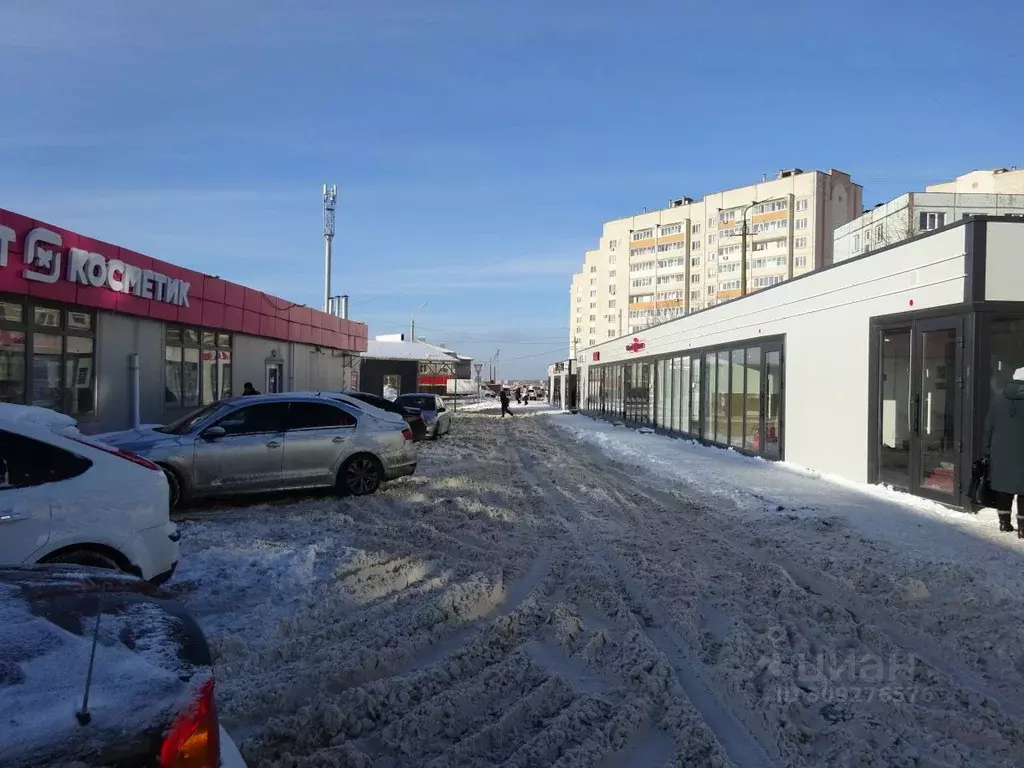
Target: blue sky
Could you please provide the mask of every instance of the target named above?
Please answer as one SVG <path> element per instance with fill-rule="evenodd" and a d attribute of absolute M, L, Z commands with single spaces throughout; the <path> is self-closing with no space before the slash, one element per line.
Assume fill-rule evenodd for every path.
<path fill-rule="evenodd" d="M 503 376 L 538 376 L 567 349 L 569 278 L 600 234 L 601 222 L 665 202 L 749 183 L 782 167 L 846 169 L 865 189 L 866 206 L 969 170 L 1024 163 L 1023 4 L 1004 2 L 762 2 L 464 0 L 336 2 L 38 0 L 0 6 L 0 205 L 166 259 L 316 306 L 322 294 L 321 184 L 339 184 L 334 288 L 351 295 L 352 317 L 369 322 L 371 334 L 403 330 L 418 303 L 417 330 L 483 361 L 500 348 Z"/>

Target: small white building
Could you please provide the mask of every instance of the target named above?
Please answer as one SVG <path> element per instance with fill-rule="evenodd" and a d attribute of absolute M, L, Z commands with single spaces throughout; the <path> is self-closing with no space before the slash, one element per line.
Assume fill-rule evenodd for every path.
<path fill-rule="evenodd" d="M 998 169 L 971 172 L 949 182 L 926 186 L 925 192 L 911 192 L 876 207 L 850 222 L 835 228 L 832 252 L 835 263 L 906 240 L 923 232 L 932 231 L 971 215 L 1024 216 L 1024 170 Z"/>
<path fill-rule="evenodd" d="M 572 368 L 579 380 L 580 410 L 591 414 L 807 467 L 860 482 L 883 483 L 955 506 L 968 506 L 967 487 L 973 461 L 980 457 L 982 428 L 990 399 L 1024 362 L 1024 218 L 971 217 L 914 239 L 853 258 L 766 289 L 642 331 L 579 350 Z M 552 371 L 552 384 L 567 372 L 568 363 Z"/>

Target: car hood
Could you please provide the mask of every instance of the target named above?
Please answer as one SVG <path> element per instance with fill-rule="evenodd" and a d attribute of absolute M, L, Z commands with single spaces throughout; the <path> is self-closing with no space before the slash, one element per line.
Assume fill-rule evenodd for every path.
<path fill-rule="evenodd" d="M 144 764 L 177 714 L 195 698 L 197 689 L 212 678 L 212 663 L 208 646 L 198 626 L 177 603 L 164 599 L 155 587 L 134 577 L 81 566 L 0 567 L 0 690 L 0 766 L 11 767 L 80 763 L 89 766 L 122 762 L 110 759 L 116 754 Z M 81 708 L 94 634 L 97 642 L 89 701 L 90 720 L 83 726 L 74 714 Z"/>
<path fill-rule="evenodd" d="M 149 425 L 142 425 L 136 428 L 92 435 L 90 439 L 118 448 L 139 452 L 165 444 L 170 445 L 178 444 L 182 436 L 175 434 L 169 434 L 157 431 L 159 424 L 151 424 Z"/>

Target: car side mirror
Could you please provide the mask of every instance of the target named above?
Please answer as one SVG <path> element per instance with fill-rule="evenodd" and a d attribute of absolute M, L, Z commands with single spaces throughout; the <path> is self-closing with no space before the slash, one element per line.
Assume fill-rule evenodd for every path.
<path fill-rule="evenodd" d="M 226 434 L 226 430 L 220 426 L 211 426 L 201 432 L 201 437 L 205 440 L 212 441 L 224 437 Z"/>
<path fill-rule="evenodd" d="M 448 409 L 443 405 L 441 405 L 437 409 L 439 413 L 444 412 Z"/>

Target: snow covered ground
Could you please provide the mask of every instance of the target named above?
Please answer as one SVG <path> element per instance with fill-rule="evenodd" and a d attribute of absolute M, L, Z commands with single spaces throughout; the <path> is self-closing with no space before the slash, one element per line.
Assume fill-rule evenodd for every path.
<path fill-rule="evenodd" d="M 217 659 L 220 713 L 252 766 L 764 766 L 963 766 L 1024 764 L 1024 591 L 1020 573 L 1024 546 L 992 532 L 994 521 L 953 513 L 894 494 L 842 485 L 789 468 L 541 409 L 512 420 L 471 412 L 458 416 L 450 438 L 423 446 L 419 472 L 365 499 L 296 498 L 190 511 L 182 519 L 182 568 L 172 585 L 209 633 Z"/>

